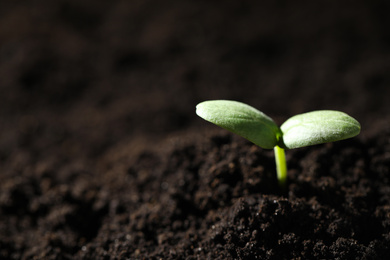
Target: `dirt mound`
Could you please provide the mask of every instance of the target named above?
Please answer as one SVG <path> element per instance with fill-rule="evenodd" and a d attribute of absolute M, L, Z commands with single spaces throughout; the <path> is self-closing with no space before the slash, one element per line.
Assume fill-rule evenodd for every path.
<path fill-rule="evenodd" d="M 388 5 L 382 1 L 354 1 L 322 1 L 313 3 L 209 1 L 50 1 L 42 0 L 29 3 L 9 2 L 1 7 L 0 16 L 0 259 L 335 259 L 387 259 L 390 255 L 390 126 L 389 122 L 390 44 Z M 195 116 L 195 104 L 208 99 L 233 99 L 247 103 L 263 111 L 280 123 L 294 114 L 320 109 L 334 109 L 344 111 L 360 121 L 363 130 L 358 137 L 339 142 L 287 151 L 288 183 L 285 191 L 277 186 L 273 151 L 264 150 Z"/>

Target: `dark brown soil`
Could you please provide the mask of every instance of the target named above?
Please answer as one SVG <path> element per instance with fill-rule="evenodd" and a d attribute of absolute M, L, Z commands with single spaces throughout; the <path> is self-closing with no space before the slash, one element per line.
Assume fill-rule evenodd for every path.
<path fill-rule="evenodd" d="M 385 1 L 279 1 L 187 1 L 173 0 L 113 1 L 40 0 L 27 2 L 3 1 L 0 8 L 0 259 L 390 259 L 390 29 L 389 4 Z M 273 151 L 261 149 L 243 139 L 206 122 L 194 115 L 196 103 L 209 99 L 234 99 L 253 105 L 275 119 L 279 124 L 292 115 L 318 109 L 336 109 L 346 112 L 362 123 L 362 133 L 357 137 L 344 141 L 287 151 L 289 183 L 286 190 L 281 190 L 276 183 Z"/>

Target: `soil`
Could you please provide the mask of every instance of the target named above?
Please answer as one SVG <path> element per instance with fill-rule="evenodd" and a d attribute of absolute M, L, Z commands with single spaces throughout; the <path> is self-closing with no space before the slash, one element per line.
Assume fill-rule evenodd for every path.
<path fill-rule="evenodd" d="M 2 1 L 0 11 L 0 259 L 389 259 L 390 255 L 390 65 L 390 5 L 385 1 L 193 1 L 166 0 L 115 1 L 38 0 L 29 2 Z M 348 140 L 287 151 L 288 185 L 283 191 L 276 182 L 273 150 L 264 150 L 237 136 L 206 122 L 195 115 L 195 104 L 208 99 L 232 99 L 247 103 L 265 112 L 279 124 L 292 115 L 318 109 L 334 109 L 346 112 L 361 122 L 363 130 L 359 136 Z"/>

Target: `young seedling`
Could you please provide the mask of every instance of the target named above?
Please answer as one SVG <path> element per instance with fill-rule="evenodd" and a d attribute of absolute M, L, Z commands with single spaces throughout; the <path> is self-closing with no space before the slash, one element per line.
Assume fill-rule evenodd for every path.
<path fill-rule="evenodd" d="M 314 111 L 293 116 L 286 121 L 279 128 L 273 120 L 262 112 L 246 104 L 237 101 L 219 100 L 212 100 L 199 103 L 196 107 L 196 111 L 197 115 L 208 121 L 243 137 L 264 149 L 274 149 L 277 172 L 277 178 L 280 186 L 285 187 L 287 180 L 287 168 L 284 149 L 290 149 L 330 142 L 337 141 L 353 137 L 359 134 L 360 130 L 360 125 L 358 121 L 343 112 L 327 110 Z"/>

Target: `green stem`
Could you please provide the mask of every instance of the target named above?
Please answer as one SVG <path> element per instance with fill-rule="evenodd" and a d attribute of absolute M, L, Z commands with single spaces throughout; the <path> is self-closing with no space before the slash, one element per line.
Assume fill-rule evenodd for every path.
<path fill-rule="evenodd" d="M 279 184 L 281 187 L 285 187 L 287 182 L 287 167 L 286 162 L 284 149 L 278 146 L 275 146 L 274 149 L 275 157 L 277 172 L 277 176 Z"/>

